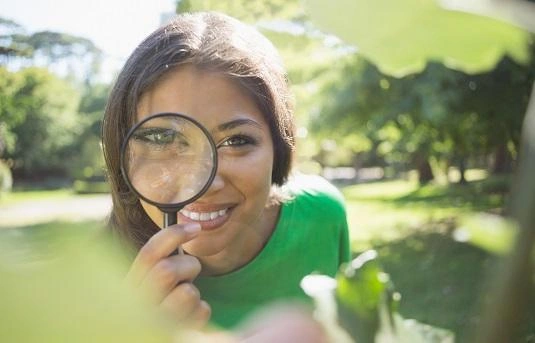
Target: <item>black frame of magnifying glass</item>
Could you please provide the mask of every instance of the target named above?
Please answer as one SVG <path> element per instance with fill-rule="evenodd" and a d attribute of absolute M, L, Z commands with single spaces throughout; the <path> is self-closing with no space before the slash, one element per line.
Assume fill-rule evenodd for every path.
<path fill-rule="evenodd" d="M 160 209 L 164 213 L 163 226 L 166 227 L 173 224 L 176 224 L 176 213 L 188 204 L 193 202 L 203 195 L 208 189 L 212 183 L 217 172 L 218 162 L 218 158 L 217 147 L 208 130 L 196 120 L 182 113 L 168 112 L 163 112 L 150 115 L 134 125 L 129 131 L 122 142 L 120 153 L 120 167 L 123 178 L 131 191 L 135 193 L 138 197 Z M 191 122 L 203 131 L 207 138 L 211 146 L 213 153 L 213 165 L 211 173 L 205 185 L 195 196 L 185 201 L 167 205 L 155 202 L 147 198 L 137 191 L 130 181 L 125 164 L 125 153 L 129 139 L 134 132 L 142 125 L 146 122 L 154 118 L 161 117 L 168 117 L 173 116 L 187 120 Z"/>

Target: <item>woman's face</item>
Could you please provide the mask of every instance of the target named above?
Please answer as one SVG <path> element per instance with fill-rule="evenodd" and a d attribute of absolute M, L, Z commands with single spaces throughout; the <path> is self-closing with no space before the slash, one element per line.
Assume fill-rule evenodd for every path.
<path fill-rule="evenodd" d="M 268 221 L 264 211 L 270 192 L 273 161 L 274 157 L 272 140 L 269 128 L 255 102 L 233 81 L 221 74 L 201 71 L 192 66 L 186 65 L 170 72 L 153 88 L 142 96 L 137 108 L 138 121 L 152 114 L 163 112 L 178 112 L 193 118 L 207 128 L 218 148 L 218 171 L 212 184 L 204 195 L 178 213 L 177 223 L 200 222 L 202 229 L 201 234 L 183 247 L 189 254 L 201 257 L 232 251 L 238 252 L 253 239 Z M 154 206 L 142 201 L 142 206 L 150 218 L 161 227 L 163 214 Z"/>

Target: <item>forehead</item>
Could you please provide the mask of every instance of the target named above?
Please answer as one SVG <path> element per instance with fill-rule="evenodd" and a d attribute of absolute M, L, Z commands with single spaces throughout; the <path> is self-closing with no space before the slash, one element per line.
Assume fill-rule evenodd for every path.
<path fill-rule="evenodd" d="M 250 94 L 236 81 L 221 73 L 200 70 L 192 65 L 184 65 L 172 70 L 159 81 L 148 91 L 142 95 L 136 109 L 138 121 L 152 114 L 166 112 L 177 112 L 192 117 L 207 126 L 219 125 L 223 121 L 240 117 L 247 117 L 266 125 L 263 115 Z"/>

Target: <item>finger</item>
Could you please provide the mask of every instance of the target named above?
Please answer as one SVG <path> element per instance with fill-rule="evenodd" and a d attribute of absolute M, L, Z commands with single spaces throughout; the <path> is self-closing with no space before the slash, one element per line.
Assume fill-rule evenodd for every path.
<path fill-rule="evenodd" d="M 183 225 L 179 224 L 168 227 L 160 231 L 151 237 L 138 253 L 126 278 L 136 285 L 140 283 L 151 268 L 160 260 L 167 257 L 178 248 L 177 247 L 194 238 L 199 232 L 201 228 L 199 223 L 189 223 Z"/>
<path fill-rule="evenodd" d="M 199 261 L 196 257 L 187 255 L 175 255 L 159 260 L 154 266 L 146 275 L 140 285 L 147 288 L 152 287 L 152 293 L 156 293 L 156 300 L 160 301 L 174 288 L 180 283 L 185 282 L 192 282 L 201 271 L 201 265 Z"/>
<path fill-rule="evenodd" d="M 204 327 L 208 322 L 211 316 L 211 308 L 209 304 L 205 301 L 201 300 L 198 307 L 192 312 L 191 317 L 191 324 L 190 324 L 192 329 L 200 329 Z"/>
<path fill-rule="evenodd" d="M 270 343 L 271 342 L 299 342 L 322 343 L 327 343 L 328 339 L 323 328 L 313 317 L 310 313 L 302 308 L 296 307 L 285 306 L 277 306 L 261 310 L 245 321 L 245 331 L 242 331 L 240 342 Z"/>
<path fill-rule="evenodd" d="M 192 283 L 186 282 L 180 284 L 171 291 L 162 301 L 160 305 L 163 310 L 172 316 L 175 320 L 184 321 L 192 315 L 200 305 L 200 292 Z"/>

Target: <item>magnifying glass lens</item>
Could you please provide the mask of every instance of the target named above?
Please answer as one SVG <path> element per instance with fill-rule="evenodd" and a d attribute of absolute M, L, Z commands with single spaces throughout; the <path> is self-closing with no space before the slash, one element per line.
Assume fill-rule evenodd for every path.
<path fill-rule="evenodd" d="M 148 120 L 142 122 L 129 133 L 125 146 L 124 154 L 125 172 L 132 188 L 145 199 L 157 205 L 167 207 L 175 205 L 178 207 L 203 193 L 211 181 L 216 162 L 214 145 L 206 132 L 195 122 L 186 117 L 175 114 L 153 116 Z"/>

